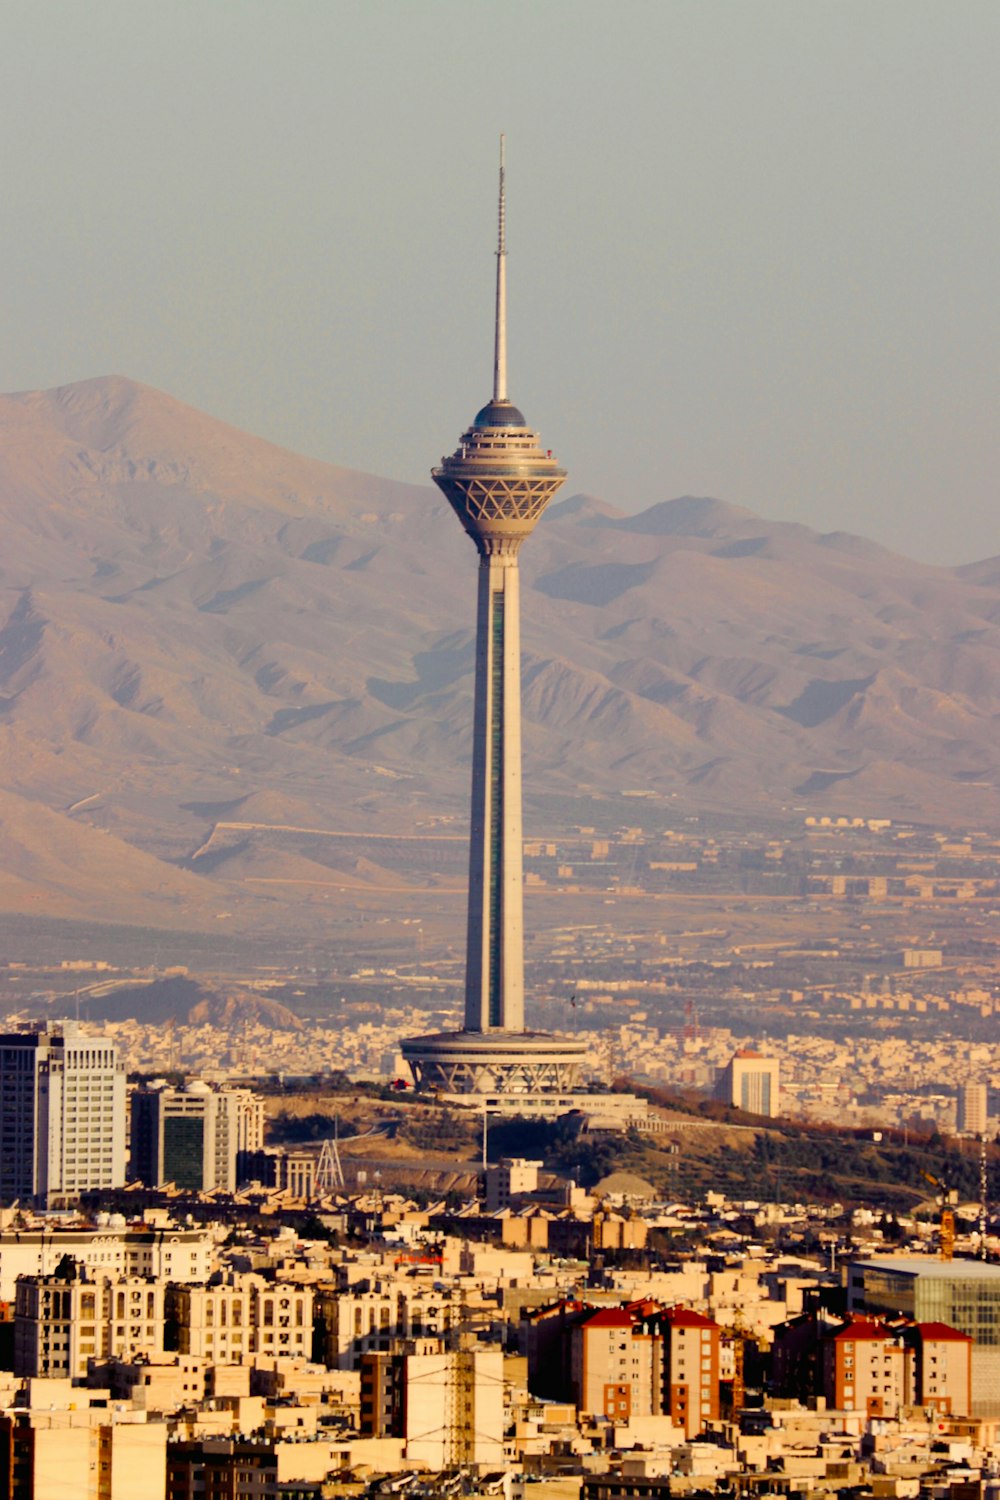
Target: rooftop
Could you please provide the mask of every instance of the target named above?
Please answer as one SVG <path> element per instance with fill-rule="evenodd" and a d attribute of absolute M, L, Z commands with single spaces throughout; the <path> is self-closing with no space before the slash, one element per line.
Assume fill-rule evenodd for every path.
<path fill-rule="evenodd" d="M 1000 1281 L 1000 1265 L 978 1260 L 961 1260 L 945 1261 L 933 1255 L 902 1255 L 898 1256 L 879 1256 L 852 1261 L 852 1267 L 858 1269 L 873 1269 L 905 1276 L 945 1280 L 962 1279 Z"/>
<path fill-rule="evenodd" d="M 837 1341 L 860 1341 L 867 1340 L 884 1341 L 897 1337 L 897 1331 L 889 1328 L 877 1319 L 854 1315 L 831 1336 Z"/>
<path fill-rule="evenodd" d="M 921 1336 L 925 1341 L 937 1341 L 973 1343 L 972 1336 L 942 1322 L 933 1321 L 929 1322 L 922 1322 L 917 1325 Z"/>

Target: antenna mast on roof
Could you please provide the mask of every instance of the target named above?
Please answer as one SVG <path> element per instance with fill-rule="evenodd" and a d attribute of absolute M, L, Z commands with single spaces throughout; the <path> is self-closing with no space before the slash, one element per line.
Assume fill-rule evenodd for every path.
<path fill-rule="evenodd" d="M 507 401 L 506 284 L 505 161 L 505 136 L 500 134 L 498 234 L 496 293 L 495 350 L 493 400 L 498 401 Z"/>

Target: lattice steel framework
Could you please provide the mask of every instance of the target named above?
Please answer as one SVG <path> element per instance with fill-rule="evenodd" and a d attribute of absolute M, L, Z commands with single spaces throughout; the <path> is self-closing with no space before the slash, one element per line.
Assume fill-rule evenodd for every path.
<path fill-rule="evenodd" d="M 408 1055 L 407 1060 L 413 1070 L 417 1087 L 422 1091 L 456 1094 L 569 1093 L 579 1084 L 579 1058 L 556 1060 L 510 1059 L 487 1065 L 476 1058 L 458 1059 L 432 1059 Z"/>
<path fill-rule="evenodd" d="M 548 450 L 541 449 L 539 434 L 523 424 L 521 414 L 507 401 L 492 401 L 464 433 L 457 451 L 432 470 L 432 475 L 483 555 L 517 551 L 566 477 Z"/>

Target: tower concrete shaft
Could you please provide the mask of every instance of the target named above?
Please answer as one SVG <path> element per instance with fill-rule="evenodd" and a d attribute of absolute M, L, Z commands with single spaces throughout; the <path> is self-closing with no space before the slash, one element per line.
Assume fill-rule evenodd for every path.
<path fill-rule="evenodd" d="M 471 809 L 465 1017 L 466 1030 L 524 1030 L 520 672 L 519 575 L 516 553 L 483 554 L 479 570 L 474 748 Z"/>

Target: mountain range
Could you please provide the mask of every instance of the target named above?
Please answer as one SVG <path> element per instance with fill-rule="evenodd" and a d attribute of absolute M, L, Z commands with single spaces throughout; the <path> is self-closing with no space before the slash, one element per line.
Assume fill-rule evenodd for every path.
<path fill-rule="evenodd" d="M 459 842 L 466 827 L 474 653 L 475 552 L 438 491 L 361 474 L 290 453 L 129 380 L 112 377 L 0 398 L 0 911 L 178 927 L 210 925 L 221 906 L 243 923 L 277 922 L 295 887 L 332 880 L 359 892 L 404 879 L 369 846 L 334 856 L 322 833 L 393 834 L 434 830 Z M 702 809 L 762 818 L 831 812 L 979 827 L 1000 826 L 1000 557 L 954 569 L 920 564 L 857 536 L 770 521 L 720 500 L 682 496 L 627 515 L 595 497 L 574 493 L 552 505 L 523 551 L 523 701 L 528 835 L 549 830 L 557 807 L 641 791 L 678 816 Z M 261 826 L 286 832 L 267 841 L 252 836 Z"/>

